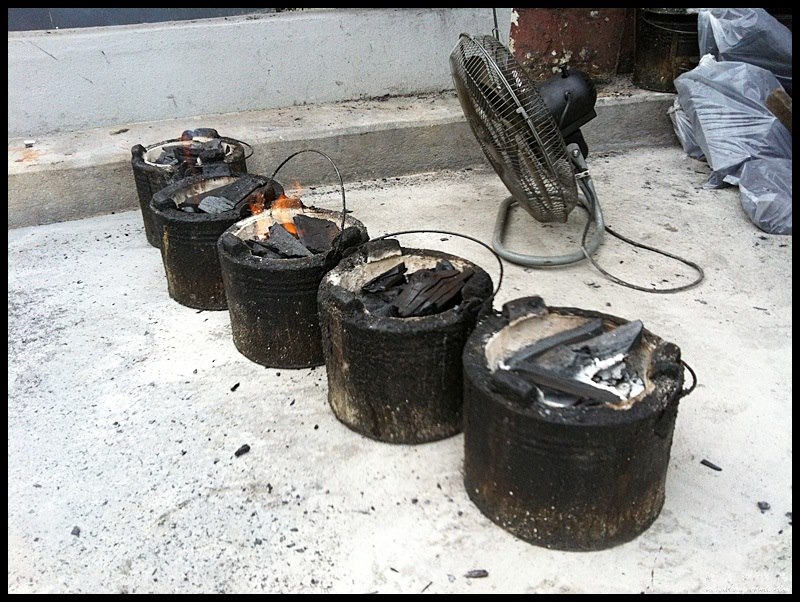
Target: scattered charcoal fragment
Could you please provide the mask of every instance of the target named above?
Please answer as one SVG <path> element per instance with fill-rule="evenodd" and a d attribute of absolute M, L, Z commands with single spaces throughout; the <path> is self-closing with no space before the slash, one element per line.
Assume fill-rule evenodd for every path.
<path fill-rule="evenodd" d="M 230 388 L 231 392 L 235 392 L 238 388 L 240 385 L 241 384 L 237 382 L 237 383 Z"/>
<path fill-rule="evenodd" d="M 235 451 L 235 456 L 238 457 L 249 452 L 251 447 L 247 444 L 245 444 Z"/>
<path fill-rule="evenodd" d="M 703 465 L 708 467 L 716 471 L 722 471 L 722 468 L 711 462 L 705 459 L 704 459 L 699 462 Z"/>
<path fill-rule="evenodd" d="M 786 512 L 785 515 L 789 520 L 789 525 L 792 525 L 792 512 Z"/>
<path fill-rule="evenodd" d="M 263 542 L 264 541 L 260 538 L 255 538 L 254 543 L 256 545 L 261 545 Z"/>
<path fill-rule="evenodd" d="M 770 510 L 771 506 L 768 502 L 764 501 L 758 501 L 757 505 L 762 514 L 769 510 Z"/>
<path fill-rule="evenodd" d="M 71 533 L 73 536 L 80 537 L 81 530 L 78 526 L 74 526 L 72 530 L 71 529 Z"/>
<path fill-rule="evenodd" d="M 464 576 L 471 579 L 476 578 L 484 578 L 488 577 L 488 571 L 484 569 L 474 569 L 467 572 Z"/>
<path fill-rule="evenodd" d="M 421 593 L 424 593 L 433 583 L 431 580 L 421 591 Z"/>

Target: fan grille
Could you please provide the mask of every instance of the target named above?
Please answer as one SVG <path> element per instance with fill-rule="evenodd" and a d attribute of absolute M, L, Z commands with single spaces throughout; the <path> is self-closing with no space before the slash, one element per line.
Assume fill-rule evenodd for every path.
<path fill-rule="evenodd" d="M 450 64 L 457 94 L 465 116 L 488 159 L 517 202 L 540 222 L 566 222 L 569 214 L 578 202 L 577 187 L 571 162 L 568 157 L 563 137 L 532 81 L 507 49 L 492 36 L 472 37 L 463 33 L 450 56 Z"/>

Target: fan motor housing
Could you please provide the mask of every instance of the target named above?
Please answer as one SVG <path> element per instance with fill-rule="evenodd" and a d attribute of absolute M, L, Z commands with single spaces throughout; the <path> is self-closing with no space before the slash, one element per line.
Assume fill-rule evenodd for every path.
<path fill-rule="evenodd" d="M 564 65 L 560 74 L 540 84 L 538 88 L 541 97 L 555 121 L 565 139 L 575 133 L 581 127 L 597 116 L 595 109 L 597 94 L 595 85 L 591 78 L 584 72 L 575 70 L 571 71 Z"/>

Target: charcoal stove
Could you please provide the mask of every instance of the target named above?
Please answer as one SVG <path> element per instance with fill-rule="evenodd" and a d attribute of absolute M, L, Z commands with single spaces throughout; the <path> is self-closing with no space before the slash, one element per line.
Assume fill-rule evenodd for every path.
<path fill-rule="evenodd" d="M 377 441 L 401 444 L 416 444 L 442 439 L 462 432 L 462 380 L 461 357 L 464 343 L 480 315 L 490 309 L 494 295 L 491 278 L 482 268 L 463 258 L 434 250 L 401 247 L 396 240 L 383 237 L 363 245 L 346 257 L 324 277 L 319 289 L 319 308 L 328 385 L 329 404 L 338 420 L 354 431 Z M 473 273 L 463 286 L 458 304 L 441 312 L 415 317 L 399 317 L 381 314 L 365 305 L 364 286 L 401 265 L 409 272 L 436 269 L 443 260 L 462 273 L 469 268 Z"/>
<path fill-rule="evenodd" d="M 161 235 L 160 248 L 170 297 L 181 304 L 195 309 L 222 310 L 227 308 L 224 287 L 217 249 L 217 241 L 226 229 L 250 214 L 249 206 L 242 202 L 255 189 L 262 188 L 270 200 L 283 193 L 283 188 L 277 181 L 270 182 L 267 177 L 248 174 L 217 177 L 193 176 L 171 184 L 156 193 L 150 203 L 154 227 Z M 188 212 L 180 207 L 195 199 L 205 197 L 220 199 L 221 195 L 227 195 L 234 208 L 216 213 Z"/>
<path fill-rule="evenodd" d="M 501 385 L 497 374 L 536 345 L 597 323 L 602 335 L 633 323 L 611 315 L 574 308 L 545 306 L 539 297 L 528 297 L 505 303 L 502 312 L 485 317 L 475 328 L 465 346 L 463 358 L 464 383 L 465 487 L 470 498 L 488 518 L 521 540 L 548 548 L 564 550 L 600 550 L 630 541 L 647 529 L 657 518 L 665 500 L 665 484 L 679 400 L 695 388 L 683 389 L 685 364 L 677 347 L 643 328 L 625 360 L 629 373 L 641 375 L 640 386 L 631 390 L 631 397 L 620 396 L 614 403 L 566 397 L 544 387 L 536 387 L 536 396 L 520 397 Z M 566 342 L 563 348 L 580 349 L 586 342 Z"/>
<path fill-rule="evenodd" d="M 340 180 L 343 211 L 338 212 L 297 203 L 293 209 L 268 209 L 231 225 L 218 240 L 218 251 L 235 347 L 247 358 L 266 367 L 281 368 L 302 368 L 322 365 L 324 361 L 317 305 L 318 287 L 325 274 L 334 267 L 348 250 L 368 240 L 368 233 L 363 223 L 347 214 L 344 186 L 338 170 L 330 157 L 310 148 L 289 156 L 275 171 L 273 178 L 284 164 L 296 155 L 305 152 L 317 153 L 329 160 Z M 311 219 L 334 226 L 338 234 L 329 247 L 300 257 L 279 257 L 255 254 L 246 243 L 265 238 L 275 226 L 292 220 L 299 215 L 306 220 Z"/>
<path fill-rule="evenodd" d="M 180 138 L 172 139 L 145 146 L 138 144 L 131 148 L 131 165 L 148 243 L 157 248 L 161 245 L 161 234 L 156 227 L 150 205 L 153 195 L 168 185 L 189 175 L 221 176 L 247 172 L 246 160 L 252 155 L 252 149 L 249 144 L 232 138 L 220 136 L 216 130 L 209 128 L 183 131 Z M 215 156 L 202 157 L 196 152 L 192 151 L 193 145 L 206 144 L 219 139 L 220 152 Z M 171 160 L 165 163 L 160 159 L 164 156 L 170 156 Z"/>

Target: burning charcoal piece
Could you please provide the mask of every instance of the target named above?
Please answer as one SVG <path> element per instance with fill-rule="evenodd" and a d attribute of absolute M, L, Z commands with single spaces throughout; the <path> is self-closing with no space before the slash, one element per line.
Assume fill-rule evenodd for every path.
<path fill-rule="evenodd" d="M 400 317 L 418 317 L 437 313 L 447 308 L 449 304 L 457 298 L 466 280 L 473 275 L 474 271 L 468 268 L 461 272 L 454 270 L 446 270 L 438 271 L 426 269 L 416 271 L 408 276 L 408 284 L 404 287 L 403 291 L 393 303 L 397 309 Z"/>
<path fill-rule="evenodd" d="M 543 338 L 530 345 L 523 348 L 512 356 L 507 363 L 510 368 L 513 368 L 519 364 L 532 359 L 559 345 L 570 345 L 598 335 L 603 332 L 603 321 L 599 318 L 589 320 L 575 328 L 563 331 L 551 336 Z"/>
<path fill-rule="evenodd" d="M 340 233 L 339 226 L 329 220 L 312 217 L 301 214 L 293 216 L 293 222 L 297 230 L 299 238 L 305 247 L 314 253 L 320 253 L 329 251 L 332 247 L 334 241 Z"/>
<path fill-rule="evenodd" d="M 218 138 L 220 137 L 216 129 L 210 128 L 195 128 L 197 129 L 183 131 L 180 137 L 181 141 L 193 140 L 195 138 Z"/>
<path fill-rule="evenodd" d="M 252 239 L 249 239 L 243 242 L 249 249 L 252 255 L 272 259 L 280 259 L 282 256 L 260 242 Z M 232 233 L 231 236 L 235 236 Z"/>
<path fill-rule="evenodd" d="M 600 402 L 613 404 L 621 401 L 620 397 L 607 389 L 596 386 L 575 378 L 572 370 L 560 370 L 556 367 L 545 367 L 535 362 L 530 362 L 517 366 L 516 371 L 531 379 L 534 384 L 551 388 L 558 391 L 579 397 L 595 400 Z"/>
<path fill-rule="evenodd" d="M 244 199 L 259 186 L 263 186 L 263 178 L 258 178 L 244 173 L 233 182 L 224 186 L 212 189 L 187 199 L 187 203 L 198 204 L 206 197 L 211 196 L 222 197 L 234 203 L 234 206 Z"/>
<path fill-rule="evenodd" d="M 224 197 L 211 195 L 204 197 L 197 207 L 205 213 L 216 214 L 234 209 L 235 203 Z"/>
<path fill-rule="evenodd" d="M 641 339 L 642 327 L 641 321 L 637 320 L 625 323 L 612 330 L 601 335 L 572 344 L 560 345 L 549 350 L 534 358 L 522 359 L 515 362 L 514 368 L 530 375 L 537 384 L 550 386 L 556 390 L 610 403 L 615 403 L 630 398 L 625 392 L 635 395 L 641 392 L 643 387 L 638 376 L 618 366 L 630 350 Z M 621 381 L 625 373 L 624 387 L 614 387 L 612 382 L 604 382 L 603 375 L 617 375 L 614 380 Z M 600 392 L 605 391 L 608 395 Z"/>
<path fill-rule="evenodd" d="M 293 258 L 308 257 L 314 255 L 303 244 L 285 229 L 283 225 L 279 224 L 273 224 L 269 229 L 269 237 L 263 244 L 284 258 Z"/>
<path fill-rule="evenodd" d="M 372 279 L 363 285 L 361 290 L 368 293 L 375 293 L 383 291 L 400 284 L 406 284 L 406 279 L 405 274 L 407 270 L 405 263 L 400 263 Z"/>

